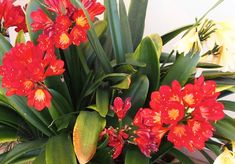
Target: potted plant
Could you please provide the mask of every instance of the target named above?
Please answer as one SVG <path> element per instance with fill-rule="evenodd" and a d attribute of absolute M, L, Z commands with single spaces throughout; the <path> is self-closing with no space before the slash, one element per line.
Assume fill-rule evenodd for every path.
<path fill-rule="evenodd" d="M 43 163 L 50 164 L 69 163 L 73 164 L 80 163 L 161 163 L 170 162 L 174 159 L 184 163 L 193 163 L 192 159 L 180 151 L 183 147 L 191 152 L 198 151 L 212 164 L 213 160 L 205 150 L 209 150 L 217 155 L 221 154 L 224 148 L 228 151 L 231 147 L 230 142 L 234 140 L 235 126 L 234 119 L 224 113 L 224 109 L 234 111 L 235 102 L 222 100 L 223 97 L 234 92 L 234 73 L 229 70 L 234 63 L 216 62 L 209 61 L 208 57 L 223 58 L 231 53 L 226 43 L 217 39 L 223 28 L 217 23 L 211 20 L 206 20 L 204 16 L 193 24 L 185 26 L 161 36 L 154 34 L 143 38 L 144 25 L 148 0 L 132 0 L 128 13 L 123 0 L 104 0 L 104 4 L 99 3 L 95 0 L 31 0 L 27 5 L 25 13 L 21 7 L 17 6 L 11 1 L 0 1 L 0 18 L 1 22 L 0 47 L 1 64 L 0 69 L 1 80 L 0 111 L 0 142 L 5 150 L 0 156 L 0 163 Z M 161 50 L 163 46 L 182 32 L 183 36 L 171 53 L 166 53 Z M 18 33 L 14 47 L 8 41 L 8 30 L 10 26 L 15 26 Z M 203 53 L 202 48 L 205 42 L 213 44 Z M 96 17 L 104 12 L 104 19 L 100 20 Z M 25 38 L 25 33 L 29 34 L 30 39 Z M 203 70 L 199 77 L 198 70 Z"/>

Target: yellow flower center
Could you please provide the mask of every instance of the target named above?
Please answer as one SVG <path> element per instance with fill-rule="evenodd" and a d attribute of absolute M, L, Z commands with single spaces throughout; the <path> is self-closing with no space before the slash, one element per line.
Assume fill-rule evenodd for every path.
<path fill-rule="evenodd" d="M 60 42 L 61 44 L 65 44 L 69 43 L 70 39 L 66 33 L 62 33 L 60 36 Z"/>
<path fill-rule="evenodd" d="M 160 123 L 161 119 L 161 117 L 160 113 L 155 113 L 154 119 L 154 123 Z"/>
<path fill-rule="evenodd" d="M 37 89 L 37 92 L 36 90 L 34 98 L 39 101 L 44 101 L 46 96 L 42 89 Z"/>
<path fill-rule="evenodd" d="M 174 128 L 174 132 L 172 133 L 176 134 L 176 135 L 181 137 L 182 136 L 185 134 L 185 129 L 183 127 L 179 126 Z"/>
<path fill-rule="evenodd" d="M 192 94 L 188 94 L 183 97 L 184 101 L 191 105 L 195 103 L 194 96 Z"/>
<path fill-rule="evenodd" d="M 81 17 L 76 18 L 76 24 L 82 27 L 84 27 L 87 23 L 86 18 L 81 16 Z"/>
<path fill-rule="evenodd" d="M 199 122 L 194 122 L 192 129 L 193 132 L 195 133 L 199 130 L 201 126 Z"/>
<path fill-rule="evenodd" d="M 171 120 L 176 120 L 179 115 L 179 110 L 175 109 L 172 109 L 168 111 L 168 114 Z"/>
<path fill-rule="evenodd" d="M 25 88 L 28 89 L 32 87 L 33 83 L 34 82 L 27 80 L 29 81 L 25 81 L 24 84 Z"/>

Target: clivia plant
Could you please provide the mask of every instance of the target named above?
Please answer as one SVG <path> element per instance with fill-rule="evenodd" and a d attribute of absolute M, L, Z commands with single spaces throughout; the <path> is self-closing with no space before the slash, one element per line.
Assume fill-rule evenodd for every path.
<path fill-rule="evenodd" d="M 194 163 L 187 154 L 182 152 L 182 147 L 189 152 L 199 152 L 212 164 L 213 160 L 208 151 L 219 156 L 216 161 L 222 161 L 227 158 L 231 160 L 235 158 L 232 152 L 235 138 L 235 120 L 224 112 L 227 110 L 234 111 L 235 102 L 223 100 L 223 97 L 235 92 L 234 87 L 235 63 L 233 59 L 234 49 L 231 44 L 235 35 L 235 31 L 232 27 L 210 20 L 205 19 L 205 15 L 193 24 L 181 27 L 162 36 L 155 34 L 143 38 L 144 25 L 148 0 L 131 0 L 128 12 L 123 0 L 104 0 L 104 5 L 94 0 L 32 0 L 23 8 L 15 5 L 13 0 L 0 0 L 0 73 L 1 77 L 0 112 L 0 140 L 2 151 L 0 158 L 0 163 L 4 164 L 11 163 L 60 164 L 67 163 L 75 164 L 80 163 L 122 163 L 128 164 L 137 163 L 165 163 L 175 161 L 186 163 Z M 184 34 L 170 53 L 162 51 L 162 47 L 179 34 Z M 14 46 L 9 41 L 9 27 L 14 27 L 18 33 Z M 102 21 L 96 17 L 104 13 Z M 219 1 L 210 11 L 223 1 Z"/>

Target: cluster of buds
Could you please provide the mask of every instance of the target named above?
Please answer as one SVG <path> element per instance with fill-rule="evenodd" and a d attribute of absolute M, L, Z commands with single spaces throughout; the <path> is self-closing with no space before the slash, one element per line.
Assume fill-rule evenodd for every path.
<path fill-rule="evenodd" d="M 101 138 L 105 135 L 108 135 L 109 139 L 108 142 L 108 146 L 113 148 L 112 151 L 113 151 L 112 156 L 113 159 L 116 159 L 122 152 L 124 145 L 127 141 L 130 136 L 128 133 L 129 133 L 130 127 L 129 128 L 126 124 L 124 127 L 121 127 L 121 126 L 117 128 L 110 127 L 106 129 L 100 134 L 100 138 Z M 130 98 L 127 98 L 124 102 L 121 97 L 117 97 L 114 99 L 113 106 L 112 105 L 111 108 L 117 116 L 120 124 L 122 121 L 125 117 L 127 112 L 131 107 L 131 103 Z"/>

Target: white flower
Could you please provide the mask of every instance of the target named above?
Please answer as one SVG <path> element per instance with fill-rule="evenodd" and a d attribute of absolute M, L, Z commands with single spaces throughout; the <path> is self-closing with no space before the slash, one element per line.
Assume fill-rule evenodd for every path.
<path fill-rule="evenodd" d="M 217 45 L 220 47 L 217 55 L 209 55 L 202 58 L 202 61 L 216 64 L 223 66 L 223 67 L 221 70 L 224 72 L 230 71 L 231 72 L 235 72 L 235 26 L 231 24 L 223 22 L 219 22 L 221 23 L 216 23 L 216 31 L 210 35 L 210 36 L 207 40 L 203 42 L 203 46 L 207 47 L 210 50 L 212 50 L 216 44 Z"/>
<path fill-rule="evenodd" d="M 225 149 L 223 153 L 222 153 L 215 159 L 214 164 L 235 164 L 235 142 L 232 143 L 233 149 L 233 151 L 231 151 L 226 148 Z"/>
<path fill-rule="evenodd" d="M 192 29 L 176 43 L 175 48 L 176 51 L 178 51 L 178 53 L 182 53 L 186 54 L 192 50 L 198 52 L 196 51 L 200 51 L 202 47 L 199 37 L 199 35 L 196 28 L 194 28 Z"/>

